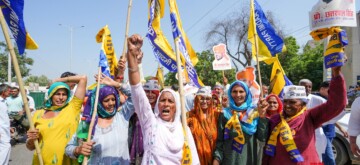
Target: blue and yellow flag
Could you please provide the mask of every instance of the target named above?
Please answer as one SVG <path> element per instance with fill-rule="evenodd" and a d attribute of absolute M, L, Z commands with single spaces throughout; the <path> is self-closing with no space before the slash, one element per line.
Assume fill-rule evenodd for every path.
<path fill-rule="evenodd" d="M 310 34 L 314 40 L 318 41 L 327 38 L 328 36 L 332 36 L 330 38 L 324 54 L 324 64 L 326 69 L 333 67 L 339 66 L 343 66 L 344 62 L 345 54 L 344 49 L 348 44 L 348 40 L 347 35 L 345 30 L 343 30 L 339 27 L 332 27 L 330 28 L 324 28 L 313 31 Z"/>
<path fill-rule="evenodd" d="M 175 44 L 178 44 L 181 56 L 182 61 L 182 65 L 186 67 L 184 67 L 185 76 L 188 82 L 190 81 L 191 84 L 193 84 L 198 87 L 204 86 L 202 82 L 199 78 L 194 67 L 197 64 L 198 60 L 197 56 L 190 43 L 182 27 L 181 21 L 176 2 L 176 0 L 169 0 L 170 10 L 170 17 L 172 25 L 172 29 L 173 37 L 175 41 Z"/>
<path fill-rule="evenodd" d="M 282 98 L 283 89 L 284 87 L 289 85 L 293 85 L 292 83 L 287 77 L 278 59 L 279 58 L 276 58 L 273 63 L 273 66 L 270 80 L 269 89 L 269 93 L 275 94 Z"/>
<path fill-rule="evenodd" d="M 275 56 L 278 53 L 285 49 L 283 41 L 276 33 L 274 29 L 269 22 L 266 17 L 260 6 L 257 2 L 256 0 L 252 0 L 252 2 L 250 8 L 250 14 L 248 32 L 248 39 L 249 41 L 252 45 L 252 53 L 254 60 L 256 57 L 256 49 L 255 45 L 257 41 L 258 49 L 258 55 L 259 61 L 262 61 Z"/>
<path fill-rule="evenodd" d="M 26 30 L 23 18 L 24 0 L 2 0 L 0 3 L 4 17 L 10 29 L 17 44 L 18 49 L 21 56 L 24 53 L 25 49 L 36 49 L 39 47 L 38 46 L 27 31 Z"/>
<path fill-rule="evenodd" d="M 176 57 L 173 50 L 168 41 L 164 35 L 160 27 L 160 23 L 161 13 L 164 9 L 164 2 L 163 0 L 157 1 L 159 0 L 149 0 L 149 16 L 148 29 L 147 38 L 149 39 L 150 43 L 152 46 L 154 54 L 159 63 L 169 70 L 171 72 L 177 72 L 177 68 Z"/>
<path fill-rule="evenodd" d="M 113 46 L 112 39 L 110 31 L 108 27 L 108 25 L 106 25 L 97 33 L 96 38 L 96 42 L 98 43 L 102 43 L 100 55 L 102 54 L 106 55 L 108 66 L 110 69 L 110 76 L 108 77 L 115 77 L 115 70 L 117 67 L 117 62 L 118 62 L 115 51 Z"/>

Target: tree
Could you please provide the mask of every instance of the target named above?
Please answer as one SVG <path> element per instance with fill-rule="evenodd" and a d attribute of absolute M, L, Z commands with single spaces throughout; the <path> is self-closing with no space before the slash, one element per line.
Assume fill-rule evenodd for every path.
<path fill-rule="evenodd" d="M 249 9 L 248 7 L 244 7 L 239 13 L 233 13 L 226 16 L 226 19 L 220 19 L 216 21 L 210 25 L 210 30 L 206 34 L 206 41 L 210 47 L 219 43 L 223 43 L 227 45 L 227 52 L 231 58 L 237 72 L 239 64 L 243 67 L 249 66 L 252 64 L 251 43 L 248 42 L 248 35 Z M 280 26 L 276 26 L 277 24 L 271 12 L 266 12 L 266 16 L 268 20 L 276 30 L 279 35 L 283 36 L 282 30 L 281 30 Z"/>
<path fill-rule="evenodd" d="M 197 74 L 202 81 L 203 81 L 204 85 L 209 86 L 214 86 L 216 82 L 218 82 L 222 84 L 223 79 L 222 76 L 222 71 L 216 71 L 212 69 L 212 62 L 214 61 L 214 57 L 213 53 L 209 50 L 196 54 L 199 60 L 199 61 L 195 67 Z M 165 84 L 166 86 L 170 86 L 173 84 L 177 84 L 178 82 L 176 78 L 175 77 L 176 73 L 169 72 L 165 77 Z M 232 70 L 228 70 L 224 71 L 225 77 L 227 77 L 229 83 L 233 82 L 235 79 L 235 69 L 230 69 Z"/>
<path fill-rule="evenodd" d="M 0 42 L 0 82 L 3 82 L 7 80 L 8 74 L 8 57 L 9 51 L 5 43 L 4 42 Z M 22 77 L 25 77 L 29 75 L 30 70 L 29 66 L 33 65 L 33 59 L 26 56 L 26 53 L 23 54 L 25 55 L 20 56 L 18 52 L 17 48 L 15 48 L 16 57 L 17 57 L 21 74 Z M 14 67 L 13 64 L 11 69 L 12 71 L 11 78 L 16 77 L 15 74 Z"/>
<path fill-rule="evenodd" d="M 313 84 L 313 90 L 318 90 L 321 82 L 323 81 L 323 54 L 324 48 L 323 43 L 315 43 L 314 47 L 308 45 L 304 47 L 303 52 L 302 54 L 298 56 L 294 56 L 290 61 L 291 65 L 290 64 L 288 68 L 284 68 L 285 71 L 288 77 L 294 84 L 298 84 L 299 80 L 305 78 L 311 80 Z"/>
<path fill-rule="evenodd" d="M 41 86 L 45 86 L 48 85 L 48 84 L 51 80 L 46 77 L 45 75 L 40 75 L 42 76 L 30 76 L 25 80 L 25 84 L 28 85 L 30 84 L 28 83 L 37 83 Z"/>

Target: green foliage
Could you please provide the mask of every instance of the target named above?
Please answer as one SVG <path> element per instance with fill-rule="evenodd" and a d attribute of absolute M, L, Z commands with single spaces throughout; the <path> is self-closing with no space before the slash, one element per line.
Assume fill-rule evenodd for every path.
<path fill-rule="evenodd" d="M 311 80 L 313 83 L 313 91 L 318 90 L 320 85 L 322 81 L 323 71 L 323 44 L 319 43 L 315 43 L 315 47 L 305 46 L 302 53 L 298 54 L 299 47 L 296 43 L 295 38 L 291 37 L 287 37 L 284 41 L 287 48 L 287 51 L 279 55 L 279 59 L 285 72 L 287 76 L 296 86 L 300 80 L 305 78 Z M 262 77 L 262 83 L 268 85 L 270 81 L 269 79 L 271 75 L 272 65 L 268 65 L 263 62 L 260 62 L 261 71 Z"/>
<path fill-rule="evenodd" d="M 323 52 L 324 48 L 323 44 L 316 44 L 316 48 L 311 48 L 310 46 L 306 46 L 304 49 L 302 54 L 291 59 L 290 62 L 292 64 L 290 68 L 285 68 L 286 73 L 288 77 L 294 84 L 298 84 L 299 80 L 306 78 L 307 79 L 311 80 L 313 84 L 313 91 L 319 89 L 319 86 L 323 80 Z"/>
<path fill-rule="evenodd" d="M 5 43 L 4 42 L 0 42 L 0 82 L 2 82 L 7 81 L 8 73 L 8 56 L 9 52 Z M 22 77 L 25 77 L 29 75 L 30 70 L 29 66 L 33 65 L 33 59 L 26 56 L 26 52 L 23 56 L 20 56 L 17 49 L 15 47 L 15 51 L 17 58 L 21 74 Z M 11 76 L 12 78 L 16 77 L 15 74 L 14 67 L 12 64 L 11 72 Z"/>
<path fill-rule="evenodd" d="M 38 83 L 41 86 L 45 86 L 51 81 L 44 75 L 40 75 L 42 76 L 29 76 L 25 81 L 25 85 L 29 85 L 30 82 L 34 83 Z"/>
<path fill-rule="evenodd" d="M 212 69 L 212 62 L 214 61 L 214 57 L 213 53 L 209 50 L 196 54 L 199 60 L 199 61 L 195 67 L 196 70 L 199 77 L 206 86 L 214 86 L 216 82 L 223 83 L 222 72 L 223 71 L 216 71 Z M 177 79 L 175 77 L 176 73 L 173 73 L 169 72 L 165 77 L 165 85 L 168 86 L 178 83 Z M 224 71 L 225 77 L 227 77 L 229 83 L 233 82 L 235 79 L 235 69 L 231 69 L 233 70 L 228 70 Z"/>

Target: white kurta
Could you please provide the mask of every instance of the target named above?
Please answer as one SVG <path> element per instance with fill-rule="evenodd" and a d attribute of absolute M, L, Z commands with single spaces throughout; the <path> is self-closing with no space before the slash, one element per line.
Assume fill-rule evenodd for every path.
<path fill-rule="evenodd" d="M 350 136 L 356 136 L 360 135 L 360 97 L 357 97 L 353 103 L 352 102 L 351 109 L 351 113 L 348 126 L 348 132 Z"/>
<path fill-rule="evenodd" d="M 181 163 L 183 153 L 182 149 L 184 142 L 184 135 L 182 127 L 180 120 L 180 108 L 179 99 L 175 96 L 176 107 L 177 113 L 176 111 L 175 119 L 173 123 L 166 122 L 161 119 L 154 114 L 151 108 L 151 106 L 141 84 L 131 86 L 131 94 L 133 98 L 133 102 L 135 107 L 135 112 L 137 113 L 142 128 L 144 141 L 144 155 L 142 161 L 143 165 L 153 164 L 176 165 L 180 165 Z M 192 159 L 192 164 L 200 164 L 195 144 L 191 133 L 189 128 L 187 127 L 189 146 L 191 151 Z"/>

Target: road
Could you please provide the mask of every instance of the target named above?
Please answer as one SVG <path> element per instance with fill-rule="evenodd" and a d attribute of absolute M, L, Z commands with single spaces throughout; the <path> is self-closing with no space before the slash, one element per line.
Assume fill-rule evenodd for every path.
<path fill-rule="evenodd" d="M 11 165 L 31 165 L 32 163 L 33 152 L 26 149 L 25 143 L 19 143 L 17 144 L 11 148 L 10 162 L 8 163 Z"/>

